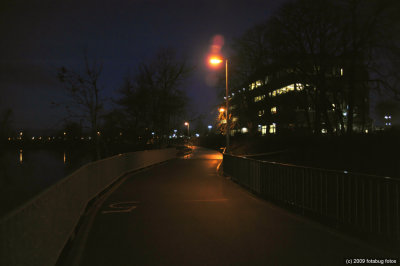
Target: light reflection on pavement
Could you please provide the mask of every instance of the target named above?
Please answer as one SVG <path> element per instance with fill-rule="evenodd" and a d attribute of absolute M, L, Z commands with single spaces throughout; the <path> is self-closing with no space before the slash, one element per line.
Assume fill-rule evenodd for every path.
<path fill-rule="evenodd" d="M 217 160 L 221 160 L 224 158 L 223 157 L 222 153 L 208 149 L 196 146 L 190 146 L 190 147 L 193 151 L 191 154 L 184 156 L 184 159 L 198 159 Z"/>

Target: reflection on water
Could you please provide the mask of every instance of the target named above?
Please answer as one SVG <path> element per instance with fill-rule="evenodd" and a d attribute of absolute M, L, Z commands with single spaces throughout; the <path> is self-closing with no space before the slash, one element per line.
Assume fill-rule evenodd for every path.
<path fill-rule="evenodd" d="M 13 150 L 0 151 L 0 217 L 23 203 L 43 190 L 71 173 L 86 163 L 90 162 L 90 155 L 81 151 L 70 151 L 40 150 L 15 149 Z"/>

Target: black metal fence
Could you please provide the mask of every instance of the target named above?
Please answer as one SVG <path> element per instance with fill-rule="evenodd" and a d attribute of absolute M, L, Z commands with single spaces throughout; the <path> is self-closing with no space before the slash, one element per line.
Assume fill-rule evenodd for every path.
<path fill-rule="evenodd" d="M 330 220 L 355 227 L 362 232 L 370 233 L 392 239 L 400 240 L 400 179 L 394 178 L 352 173 L 345 171 L 338 171 L 297 166 L 288 164 L 260 161 L 243 157 L 224 154 L 223 159 L 223 169 L 233 180 L 257 194 L 301 209 L 310 212 L 315 213 Z"/>

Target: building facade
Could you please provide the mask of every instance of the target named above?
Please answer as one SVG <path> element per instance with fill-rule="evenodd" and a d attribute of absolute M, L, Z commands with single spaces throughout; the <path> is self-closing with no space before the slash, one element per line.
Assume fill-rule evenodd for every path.
<path fill-rule="evenodd" d="M 331 89 L 325 91 L 323 95 L 317 87 L 293 70 L 276 70 L 267 69 L 259 74 L 253 76 L 248 83 L 240 88 L 232 89 L 229 98 L 232 125 L 230 134 L 248 133 L 261 135 L 291 133 L 300 133 L 341 134 L 346 132 L 348 124 L 348 113 L 349 106 L 343 89 L 335 89 L 334 86 L 343 86 L 344 70 L 340 67 L 333 69 L 326 79 Z M 371 126 L 371 121 L 369 117 L 369 103 L 368 90 L 356 97 L 353 114 L 353 131 L 368 133 Z"/>

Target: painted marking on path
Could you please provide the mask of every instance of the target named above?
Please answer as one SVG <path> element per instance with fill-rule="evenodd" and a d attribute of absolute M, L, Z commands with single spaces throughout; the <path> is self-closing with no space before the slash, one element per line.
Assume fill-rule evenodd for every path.
<path fill-rule="evenodd" d="M 132 210 L 137 208 L 136 204 L 140 202 L 136 201 L 130 201 L 128 202 L 119 202 L 113 203 L 108 206 L 111 210 L 102 211 L 102 214 L 115 213 L 127 213 L 132 211 Z"/>

